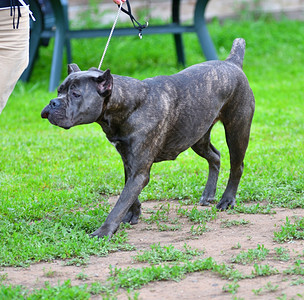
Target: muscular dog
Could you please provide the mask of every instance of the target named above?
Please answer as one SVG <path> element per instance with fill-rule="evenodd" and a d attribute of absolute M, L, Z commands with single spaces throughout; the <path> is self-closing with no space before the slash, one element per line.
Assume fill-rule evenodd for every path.
<path fill-rule="evenodd" d="M 113 236 L 122 221 L 137 224 L 141 211 L 138 196 L 142 190 L 148 183 L 152 164 L 166 160 L 173 160 L 182 152 L 190 147 L 200 156 L 206 159 L 209 165 L 208 179 L 200 201 L 200 205 L 207 205 L 214 201 L 220 165 L 220 152 L 210 143 L 210 133 L 214 124 L 219 120 L 223 123 L 230 155 L 231 170 L 227 186 L 217 207 L 221 210 L 234 207 L 236 194 L 243 169 L 243 161 L 248 144 L 255 103 L 253 94 L 242 68 L 245 50 L 245 40 L 235 39 L 229 57 L 224 61 L 210 61 L 191 66 L 176 74 L 169 76 L 158 76 L 140 81 L 129 77 L 111 75 L 110 70 L 103 71 L 93 68 L 82 72 L 75 63 L 68 66 L 68 76 L 59 87 L 57 98 L 51 100 L 41 113 L 42 118 L 47 118 L 52 124 L 68 129 L 76 125 L 97 122 L 101 126 L 110 142 L 115 145 L 123 160 L 125 176 L 125 186 L 116 204 L 101 227 L 91 234 L 98 237 Z"/>

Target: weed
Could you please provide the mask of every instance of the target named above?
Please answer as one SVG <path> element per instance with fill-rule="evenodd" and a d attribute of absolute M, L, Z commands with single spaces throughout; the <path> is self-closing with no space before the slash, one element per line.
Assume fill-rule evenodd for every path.
<path fill-rule="evenodd" d="M 127 292 L 128 300 L 138 300 L 139 298 L 139 292 L 134 292 L 133 289 L 128 289 Z"/>
<path fill-rule="evenodd" d="M 2 274 L 0 274 L 0 285 L 1 283 L 2 282 L 8 279 L 8 274 L 6 273 Z"/>
<path fill-rule="evenodd" d="M 288 298 L 286 294 L 282 294 L 282 295 L 277 297 L 278 300 L 287 300 Z"/>
<path fill-rule="evenodd" d="M 196 206 L 191 209 L 191 210 L 180 207 L 177 211 L 178 214 L 184 216 L 188 217 L 190 221 L 195 222 L 193 223 L 203 224 L 209 221 L 214 220 L 217 218 L 217 210 L 215 206 L 212 206 L 211 209 L 205 209 L 199 210 L 197 206 Z"/>
<path fill-rule="evenodd" d="M 279 273 L 279 271 L 275 268 L 272 267 L 268 265 L 259 265 L 255 263 L 253 267 L 254 267 L 254 271 L 253 269 L 252 274 L 254 276 L 268 276 L 273 275 Z"/>
<path fill-rule="evenodd" d="M 0 285 L 0 298 L 3 299 L 69 299 L 86 300 L 90 299 L 90 294 L 87 289 L 87 286 L 72 286 L 70 280 L 66 280 L 62 285 L 55 286 L 51 286 L 48 282 L 45 283 L 45 287 L 41 289 L 37 289 L 29 293 L 28 290 L 21 286 L 12 286 Z"/>
<path fill-rule="evenodd" d="M 90 294 L 95 295 L 102 295 L 103 297 L 103 299 L 116 299 L 116 295 L 117 289 L 109 284 L 103 285 L 99 282 L 93 282 L 90 287 L 89 290 Z"/>
<path fill-rule="evenodd" d="M 287 261 L 290 260 L 289 250 L 282 247 L 275 247 L 274 249 L 276 254 L 274 258 L 274 259 L 283 261 Z"/>
<path fill-rule="evenodd" d="M 284 271 L 284 274 L 295 275 L 304 275 L 304 265 L 303 267 L 304 261 L 302 260 L 298 260 L 294 262 L 293 266 L 291 266 Z"/>
<path fill-rule="evenodd" d="M 131 229 L 132 227 L 133 226 L 129 223 L 121 223 L 119 228 L 122 229 Z"/>
<path fill-rule="evenodd" d="M 231 280 L 238 280 L 245 277 L 238 270 L 234 270 L 230 267 L 224 264 L 218 264 L 210 257 L 203 260 L 200 259 L 192 261 L 187 260 L 183 262 L 175 262 L 170 264 L 152 265 L 148 267 L 138 268 L 129 268 L 123 269 L 115 267 L 114 269 L 110 265 L 110 275 L 109 279 L 115 287 L 130 288 L 138 288 L 152 281 L 167 280 L 173 280 L 177 281 L 184 277 L 188 273 L 190 273 L 207 270 L 217 273 L 222 277 Z"/>
<path fill-rule="evenodd" d="M 48 269 L 50 270 L 46 270 L 44 267 L 43 270 L 44 276 L 49 278 L 53 278 L 57 275 L 56 272 L 57 271 L 55 271 L 50 268 Z"/>
<path fill-rule="evenodd" d="M 181 229 L 181 225 L 179 224 L 175 225 L 171 225 L 171 226 L 166 224 L 162 224 L 158 221 L 156 221 L 156 223 L 158 231 L 177 231 Z"/>
<path fill-rule="evenodd" d="M 231 282 L 233 283 L 228 283 L 224 285 L 222 289 L 224 292 L 228 292 L 229 293 L 234 294 L 236 293 L 238 288 L 239 288 L 239 284 L 236 282 Z"/>
<path fill-rule="evenodd" d="M 264 287 L 265 291 L 270 292 L 274 292 L 278 289 L 279 285 L 274 285 L 270 282 L 267 282 L 265 286 Z"/>
<path fill-rule="evenodd" d="M 279 287 L 279 285 L 274 285 L 270 282 L 267 282 L 263 287 L 258 289 L 254 289 L 252 290 L 255 295 L 261 295 L 263 293 L 271 293 L 277 291 L 277 290 Z M 263 276 L 265 276 L 264 274 Z"/>
<path fill-rule="evenodd" d="M 234 226 L 246 225 L 250 223 L 249 221 L 243 219 L 239 220 L 231 220 L 225 219 L 227 220 L 222 220 L 221 223 L 221 227 L 224 228 L 228 228 Z"/>
<path fill-rule="evenodd" d="M 136 289 L 150 282 L 160 280 L 176 280 L 176 281 L 180 279 L 184 276 L 186 272 L 185 268 L 178 265 L 173 265 L 167 266 L 169 265 L 158 266 L 152 265 L 152 266 L 139 269 L 128 268 L 123 270 L 119 268 L 110 269 L 110 273 L 111 277 L 109 278 L 117 287 L 128 288 L 132 288 Z"/>
<path fill-rule="evenodd" d="M 231 260 L 233 263 L 237 263 L 246 264 L 256 261 L 258 261 L 265 260 L 265 259 L 269 252 L 270 251 L 263 246 L 265 245 L 258 245 L 256 249 L 249 249 L 246 253 L 245 251 L 241 251 L 238 255 L 234 256 Z"/>
<path fill-rule="evenodd" d="M 263 206 L 259 203 L 252 205 L 248 206 L 240 205 L 242 206 L 237 206 L 232 210 L 228 210 L 227 213 L 230 214 L 236 214 L 240 213 L 251 214 L 273 214 L 277 213 L 273 210 L 271 205 L 269 205 Z"/>
<path fill-rule="evenodd" d="M 76 279 L 81 280 L 83 281 L 88 280 L 88 275 L 84 274 L 86 273 L 81 272 L 75 276 Z"/>
<path fill-rule="evenodd" d="M 263 289 L 264 288 L 261 288 L 257 289 L 253 289 L 252 292 L 256 295 L 260 295 L 262 293 Z"/>
<path fill-rule="evenodd" d="M 92 282 L 90 289 L 90 293 L 93 295 L 98 295 L 102 293 L 103 291 L 104 293 L 104 286 L 99 282 L 94 282 L 93 284 Z M 111 291 L 112 293 L 112 290 Z"/>
<path fill-rule="evenodd" d="M 304 239 L 304 217 L 296 219 L 294 223 L 292 224 L 287 216 L 284 225 L 281 226 L 281 230 L 277 232 L 274 232 L 274 240 L 280 243 L 281 243 L 292 240 L 293 239 Z"/>
<path fill-rule="evenodd" d="M 2 285 L 1 283 L 0 288 L 0 299 L 26 299 L 26 298 L 28 291 L 23 287 L 19 285 L 15 286 L 9 285 Z"/>
<path fill-rule="evenodd" d="M 239 270 L 235 269 L 231 266 L 224 264 L 218 265 L 216 264 L 213 269 L 214 272 L 218 273 L 221 277 L 231 280 L 239 280 L 245 278 L 246 278 L 246 276 L 242 274 Z"/>
<path fill-rule="evenodd" d="M 160 246 L 160 244 L 154 244 L 150 246 L 152 250 L 147 250 L 140 253 L 142 254 L 138 254 L 133 258 L 137 261 L 141 262 L 158 263 L 166 261 L 182 261 L 190 259 L 194 257 L 194 256 L 198 256 L 203 254 L 203 252 L 193 249 L 185 244 L 184 247 L 185 250 L 183 251 L 176 249 L 171 245 L 167 246 Z"/>
<path fill-rule="evenodd" d="M 36 291 L 30 296 L 34 299 L 82 299 L 87 300 L 90 298 L 90 294 L 87 290 L 87 286 L 72 286 L 70 280 L 66 280 L 62 285 L 60 285 L 53 287 L 48 283 L 45 284 L 45 288 Z"/>
<path fill-rule="evenodd" d="M 208 228 L 205 222 L 204 224 L 200 224 L 196 226 L 194 225 L 191 226 L 190 231 L 193 236 L 199 235 L 198 236 L 203 234 L 204 232 L 208 231 Z"/>
<path fill-rule="evenodd" d="M 69 260 L 65 261 L 64 265 L 66 266 L 70 266 L 73 265 L 78 267 L 82 266 L 86 266 L 87 265 L 89 261 L 89 257 L 86 257 L 82 258 L 73 258 Z"/>
<path fill-rule="evenodd" d="M 240 249 L 241 248 L 241 244 L 238 242 L 237 244 L 231 247 L 231 249 L 236 250 L 236 249 Z"/>
<path fill-rule="evenodd" d="M 151 214 L 150 217 L 146 218 L 142 218 L 143 220 L 144 221 L 149 224 L 154 223 L 161 221 L 164 222 L 168 222 L 169 220 L 170 206 L 169 202 L 167 205 L 163 204 L 160 205 L 159 209 L 155 210 L 147 210 L 147 213 Z"/>
<path fill-rule="evenodd" d="M 304 278 L 299 278 L 291 282 L 291 285 L 304 285 Z"/>

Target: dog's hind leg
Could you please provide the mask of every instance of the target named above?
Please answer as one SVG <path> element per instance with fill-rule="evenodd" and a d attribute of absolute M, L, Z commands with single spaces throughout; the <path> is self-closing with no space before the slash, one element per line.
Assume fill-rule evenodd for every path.
<path fill-rule="evenodd" d="M 209 170 L 208 179 L 204 191 L 200 200 L 200 204 L 205 206 L 210 204 L 211 202 L 215 200 L 216 187 L 220 168 L 220 152 L 211 144 L 210 139 L 210 134 L 212 127 L 212 125 L 207 133 L 195 144 L 192 148 L 196 153 L 207 160 L 209 165 Z"/>
<path fill-rule="evenodd" d="M 128 223 L 132 225 L 134 225 L 138 223 L 140 215 L 141 215 L 141 204 L 139 200 L 138 201 L 138 197 L 137 199 L 133 205 L 132 205 L 127 213 L 123 219 L 122 223 Z"/>
<path fill-rule="evenodd" d="M 133 225 L 137 224 L 139 220 L 139 216 L 141 215 L 141 204 L 137 197 L 137 199 L 136 200 L 130 208 L 126 215 L 125 216 L 122 221 L 124 223 L 129 223 L 132 225 Z M 125 182 L 126 184 L 129 175 L 128 174 L 128 169 L 125 165 L 124 167 L 125 175 Z"/>
<path fill-rule="evenodd" d="M 235 205 L 235 199 L 239 183 L 243 172 L 244 164 L 243 162 L 248 145 L 250 132 L 251 122 L 253 115 L 253 108 L 251 111 L 250 107 L 238 113 L 232 118 L 227 117 L 227 118 L 222 120 L 225 128 L 225 132 L 227 144 L 229 149 L 230 157 L 230 173 L 228 183 L 226 188 L 219 203 L 217 204 L 217 208 L 221 210 L 225 210 L 230 206 L 232 209 Z"/>

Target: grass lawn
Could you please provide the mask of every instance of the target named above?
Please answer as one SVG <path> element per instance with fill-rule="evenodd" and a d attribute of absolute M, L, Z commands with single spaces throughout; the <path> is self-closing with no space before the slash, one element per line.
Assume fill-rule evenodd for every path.
<path fill-rule="evenodd" d="M 123 167 L 119 155 L 109 142 L 97 124 L 76 127 L 66 131 L 40 118 L 41 109 L 57 94 L 47 91 L 51 57 L 51 47 L 42 49 L 30 82 L 25 84 L 19 82 L 0 118 L 0 276 L 0 298 L 8 299 L 50 297 L 58 297 L 63 291 L 67 293 L 66 299 L 87 299 L 94 292 L 87 287 L 71 287 L 68 282 L 56 288 L 48 287 L 27 293 L 23 287 L 6 284 L 6 274 L 1 268 L 9 266 L 27 266 L 41 261 L 80 259 L 94 255 L 105 256 L 114 251 L 134 250 L 134 246 L 130 245 L 127 232 L 123 227 L 110 241 L 93 239 L 87 237 L 105 220 L 110 208 L 108 198 L 121 192 L 124 182 Z M 260 214 L 281 208 L 291 209 L 304 208 L 304 156 L 304 92 L 304 22 L 284 19 L 277 21 L 267 18 L 262 18 L 256 21 L 234 21 L 228 20 L 221 24 L 215 20 L 208 26 L 220 59 L 226 59 L 235 37 L 243 37 L 247 44 L 244 67 L 256 99 L 256 110 L 253 122 L 250 142 L 245 161 L 245 169 L 238 191 L 236 212 Z M 170 35 L 146 36 L 140 41 L 137 37 L 113 38 L 102 68 L 109 67 L 113 73 L 141 79 L 158 75 L 170 75 L 182 69 L 176 63 L 173 39 Z M 188 150 L 180 155 L 175 162 L 164 162 L 153 166 L 149 185 L 144 189 L 140 197 L 141 201 L 172 199 L 182 200 L 190 205 L 197 204 L 208 175 L 207 162 L 203 161 L 192 151 Z M 73 60 L 83 69 L 98 65 L 106 40 L 102 39 L 73 40 Z M 223 156 L 217 193 L 218 201 L 224 189 L 229 175 L 229 157 L 221 124 L 217 124 L 213 130 L 212 141 Z M 184 38 L 188 66 L 204 61 L 196 36 L 188 33 Z M 221 273 L 225 268 L 210 260 L 200 265 L 194 254 L 192 262 L 175 271 L 184 274 L 205 269 Z M 292 239 L 303 239 L 301 232 L 304 228 L 303 219 L 299 218 L 295 229 L 287 219 L 285 231 L 274 238 L 279 242 L 285 241 L 284 234 L 290 235 Z M 116 286 L 125 287 L 118 279 L 114 279 Z M 185 250 L 176 260 L 184 261 Z M 63 69 L 62 79 L 67 74 Z M 101 296 L 106 291 L 100 288 Z M 203 223 L 208 225 L 208 217 Z M 229 286 L 230 291 L 237 286 Z"/>

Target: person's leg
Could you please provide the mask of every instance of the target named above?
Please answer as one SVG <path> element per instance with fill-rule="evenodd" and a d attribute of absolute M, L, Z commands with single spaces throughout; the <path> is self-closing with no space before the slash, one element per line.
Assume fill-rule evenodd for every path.
<path fill-rule="evenodd" d="M 0 10 L 0 114 L 5 106 L 9 97 L 11 94 L 19 78 L 27 66 L 29 58 L 29 14 L 25 7 L 21 7 L 21 16 L 18 29 L 13 29 L 13 20 L 10 14 L 10 9 Z"/>

